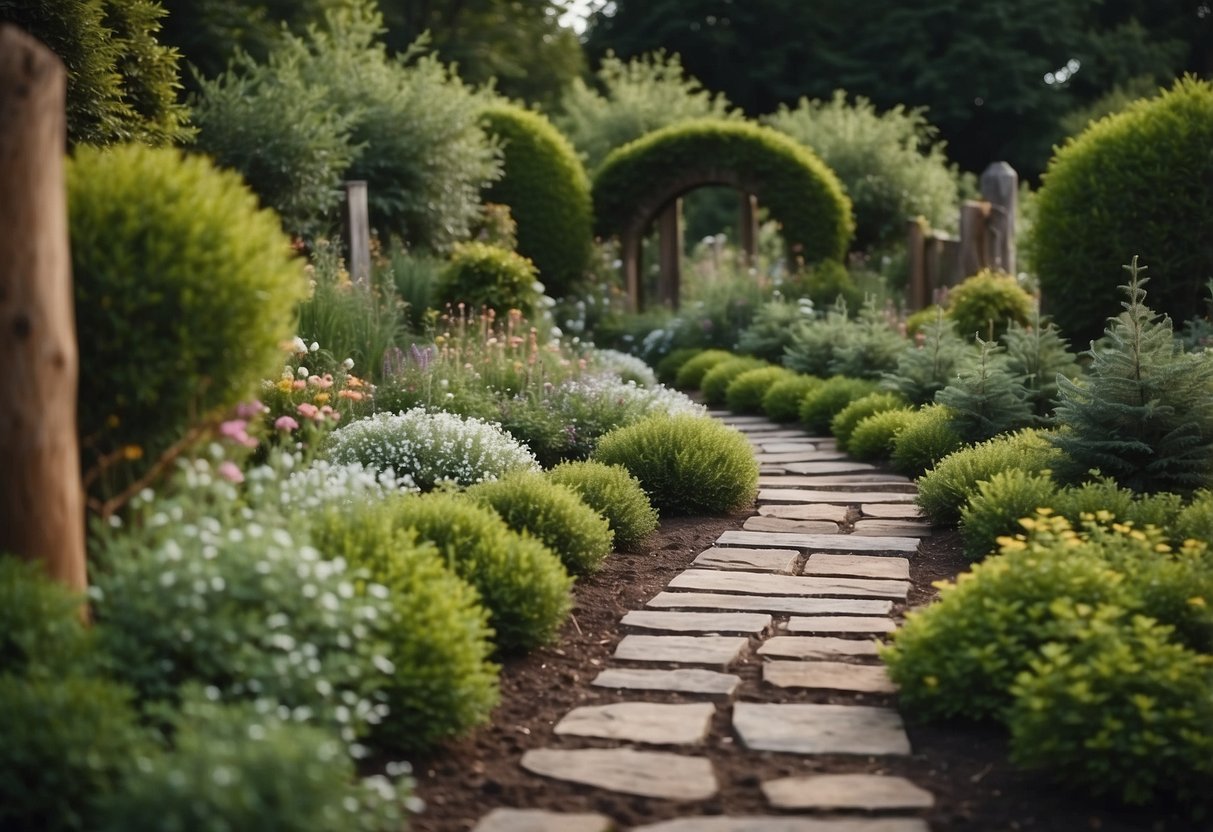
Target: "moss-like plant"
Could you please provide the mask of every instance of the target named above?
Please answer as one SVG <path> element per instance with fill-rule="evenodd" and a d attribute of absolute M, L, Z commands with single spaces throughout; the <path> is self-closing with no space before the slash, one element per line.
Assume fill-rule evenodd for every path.
<path fill-rule="evenodd" d="M 1029 323 L 1032 307 L 1032 297 L 1019 285 L 1014 276 L 986 269 L 967 278 L 950 291 L 946 314 L 962 337 L 968 339 L 979 336 L 989 341 L 997 340 L 1012 322 L 1025 326 Z"/>
<path fill-rule="evenodd" d="M 893 453 L 898 435 L 914 420 L 915 410 L 908 408 L 896 408 L 875 413 L 862 419 L 851 432 L 848 447 L 850 455 L 859 460 L 867 461 L 887 460 Z"/>
<path fill-rule="evenodd" d="M 948 455 L 962 447 L 963 443 L 951 425 L 951 414 L 945 406 L 931 405 L 917 411 L 896 437 L 891 460 L 894 469 L 909 476 L 918 477 Z"/>
<path fill-rule="evenodd" d="M 835 376 L 826 380 L 815 389 L 805 395 L 800 404 L 798 416 L 807 429 L 819 435 L 827 435 L 832 419 L 852 402 L 877 391 L 877 386 L 875 382 L 843 376 Z"/>
<path fill-rule="evenodd" d="M 743 373 L 753 370 L 768 367 L 768 363 L 764 360 L 752 357 L 744 356 L 734 358 L 720 363 L 712 367 L 703 377 L 700 384 L 700 388 L 705 402 L 710 405 L 720 405 L 725 404 L 727 397 L 727 390 L 732 381 Z"/>
<path fill-rule="evenodd" d="M 775 366 L 757 368 L 741 373 L 730 382 L 726 390 L 725 401 L 730 410 L 737 413 L 758 414 L 763 413 L 763 401 L 766 393 L 776 382 L 796 376 L 793 372 L 782 367 Z"/>
<path fill-rule="evenodd" d="M 856 426 L 867 417 L 883 411 L 904 408 L 907 403 L 898 395 L 885 392 L 875 392 L 863 397 L 852 401 L 834 416 L 830 423 L 830 430 L 837 442 L 838 447 L 842 450 L 847 450 L 849 440 Z"/>
<path fill-rule="evenodd" d="M 461 303 L 471 310 L 492 309 L 503 320 L 511 309 L 517 309 L 526 317 L 534 316 L 542 293 L 537 288 L 538 275 L 535 265 L 526 257 L 498 246 L 478 242 L 458 243 L 453 249 L 448 263 L 440 274 L 437 289 L 438 301 L 453 306 Z"/>
<path fill-rule="evenodd" d="M 709 349 L 700 351 L 694 356 L 684 361 L 675 374 L 675 386 L 681 390 L 693 390 L 698 389 L 705 374 L 717 364 L 733 359 L 735 355 L 725 350 Z"/>
<path fill-rule="evenodd" d="M 799 417 L 800 406 L 805 397 L 822 383 L 822 379 L 815 376 L 798 374 L 774 383 L 763 396 L 762 404 L 763 412 L 773 421 L 782 423 L 795 422 Z"/>
<path fill-rule="evenodd" d="M 576 492 L 584 502 L 606 519 L 614 535 L 614 547 L 621 552 L 633 547 L 658 528 L 658 516 L 638 480 L 620 466 L 591 461 L 561 463 L 546 473 L 549 479 Z"/>

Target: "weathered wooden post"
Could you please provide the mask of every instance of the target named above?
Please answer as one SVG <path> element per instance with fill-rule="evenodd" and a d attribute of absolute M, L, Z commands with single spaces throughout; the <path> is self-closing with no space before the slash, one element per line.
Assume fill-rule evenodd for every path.
<path fill-rule="evenodd" d="M 624 272 L 624 281 L 629 311 L 634 312 L 640 311 L 643 307 L 643 285 L 641 280 L 642 258 L 642 239 L 639 233 L 632 229 L 626 229 L 621 235 L 620 245 L 621 249 L 620 254 Z"/>
<path fill-rule="evenodd" d="M 908 283 L 908 303 L 910 311 L 916 311 L 925 307 L 930 296 L 930 289 L 927 283 L 925 248 L 927 225 L 923 217 L 907 220 L 907 257 L 909 274 Z"/>
<path fill-rule="evenodd" d="M 962 203 L 959 223 L 961 280 L 974 275 L 990 264 L 987 248 L 987 220 L 990 214 L 991 206 L 985 201 L 967 200 Z"/>
<path fill-rule="evenodd" d="M 369 285 L 371 264 L 370 257 L 370 232 L 367 181 L 347 181 L 343 183 L 344 197 L 342 208 L 343 219 L 342 228 L 343 240 L 348 259 L 348 269 L 354 284 Z"/>
<path fill-rule="evenodd" d="M 758 200 L 754 194 L 741 193 L 741 229 L 740 240 L 747 267 L 756 266 L 759 234 L 758 211 Z"/>
<path fill-rule="evenodd" d="M 46 47 L 13 26 L 0 25 L 0 551 L 42 562 L 50 575 L 78 591 L 87 588 L 83 506 L 76 414 L 78 367 L 68 234 L 64 166 L 66 139 L 65 95 L 66 73 L 61 61 Z"/>
<path fill-rule="evenodd" d="M 670 308 L 678 309 L 679 301 L 683 239 L 682 226 L 682 199 L 674 199 L 662 212 L 658 218 L 660 278 L 658 294 L 660 302 Z"/>
<path fill-rule="evenodd" d="M 988 253 L 990 266 L 1011 274 L 1015 274 L 1016 262 L 1016 227 L 1018 176 L 1015 170 L 1006 162 L 996 162 L 990 164 L 980 176 L 980 188 L 983 198 L 992 205 L 988 219 L 989 245 Z"/>

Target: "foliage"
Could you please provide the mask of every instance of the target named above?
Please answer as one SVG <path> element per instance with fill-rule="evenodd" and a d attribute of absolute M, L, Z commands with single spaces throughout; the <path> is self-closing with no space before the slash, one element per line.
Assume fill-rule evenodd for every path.
<path fill-rule="evenodd" d="M 423 495 L 403 495 L 389 505 L 396 528 L 413 530 L 419 540 L 435 544 L 449 568 L 476 588 L 487 611 L 497 650 L 502 653 L 523 652 L 553 641 L 570 610 L 572 581 L 557 555 L 533 537 L 513 532 L 496 513 L 457 494 L 438 493 Z"/>
<path fill-rule="evenodd" d="M 763 412 L 763 401 L 766 394 L 774 384 L 782 380 L 795 377 L 794 372 L 778 366 L 765 366 L 744 372 L 734 378 L 726 389 L 726 404 L 732 412 L 758 414 Z"/>
<path fill-rule="evenodd" d="M 860 308 L 864 300 L 863 294 L 856 285 L 845 265 L 837 259 L 826 259 L 816 263 L 804 266 L 804 270 L 797 278 L 803 294 L 812 304 L 814 308 L 826 309 L 841 300 L 850 309 Z"/>
<path fill-rule="evenodd" d="M 95 663 L 92 634 L 83 624 L 83 599 L 70 592 L 60 583 L 49 579 L 38 564 L 27 562 L 14 556 L 0 554 L 0 665 L 7 674 L 61 676 L 71 672 L 82 673 Z"/>
<path fill-rule="evenodd" d="M 962 447 L 963 443 L 951 425 L 952 416 L 949 410 L 941 405 L 930 405 L 917 411 L 896 437 L 891 458 L 893 469 L 908 476 L 917 477 L 934 466 L 945 457 Z"/>
<path fill-rule="evenodd" d="M 703 350 L 693 357 L 685 361 L 675 374 L 675 386 L 681 390 L 698 389 L 705 374 L 716 365 L 734 358 L 733 354 L 725 350 Z"/>
<path fill-rule="evenodd" d="M 382 286 L 389 278 L 398 298 L 404 307 L 399 313 L 408 330 L 421 333 L 432 321 L 433 310 L 438 309 L 437 286 L 445 260 L 426 253 L 409 251 L 397 238 L 388 249 L 387 261 L 377 282 Z"/>
<path fill-rule="evenodd" d="M 594 461 L 574 461 L 559 464 L 546 473 L 549 479 L 576 492 L 584 502 L 606 519 L 614 535 L 614 546 L 617 551 L 628 551 L 658 528 L 658 516 L 637 479 L 620 466 L 608 465 Z"/>
<path fill-rule="evenodd" d="M 537 311 L 542 294 L 535 265 L 528 259 L 514 252 L 492 245 L 476 242 L 455 244 L 446 266 L 439 277 L 437 292 L 439 302 L 453 307 L 462 304 L 471 310 L 490 309 L 503 318 L 510 309 L 518 309 L 525 317 L 531 317 Z"/>
<path fill-rule="evenodd" d="M 559 556 L 566 569 L 574 576 L 588 575 L 596 571 L 612 550 L 613 534 L 607 520 L 583 501 L 575 491 L 534 472 L 522 472 L 509 475 L 497 481 L 477 484 L 467 491 L 467 496 L 474 501 L 491 509 L 514 531 L 531 535 Z"/>
<path fill-rule="evenodd" d="M 183 157 L 175 151 L 128 146 L 104 151 L 81 147 L 68 168 L 69 217 L 78 336 L 89 347 L 80 353 L 78 417 L 86 469 L 95 477 L 108 462 L 112 472 L 94 485 L 94 492 L 109 493 L 147 470 L 157 457 L 201 420 L 210 419 L 249 395 L 280 359 L 279 343 L 291 337 L 295 305 L 305 288 L 298 266 L 290 260 L 288 244 L 271 212 L 257 210 L 255 199 L 232 173 L 216 171 L 205 159 Z"/>
<path fill-rule="evenodd" d="M 642 387 L 656 387 L 658 382 L 653 370 L 648 364 L 638 357 L 612 349 L 594 349 L 591 355 L 594 365 L 601 372 L 616 376 L 624 382 L 630 382 Z"/>
<path fill-rule="evenodd" d="M 1195 539 L 1213 542 L 1213 492 L 1203 489 L 1194 494 L 1190 503 L 1179 513 L 1174 522 L 1173 531 L 1176 537 L 1181 541 L 1185 539 Z"/>
<path fill-rule="evenodd" d="M 946 315 L 953 323 L 957 331 L 967 340 L 975 334 L 990 341 L 998 340 L 1012 322 L 1024 326 L 1029 323 L 1032 309 L 1032 297 L 1020 287 L 1014 276 L 989 269 L 985 269 L 964 280 L 949 291 Z"/>
<path fill-rule="evenodd" d="M 800 98 L 794 110 L 784 105 L 765 122 L 809 147 L 835 171 L 853 202 L 856 218 L 856 247 L 861 250 L 888 248 L 904 238 L 906 217 L 923 216 L 934 227 L 943 227 L 954 221 L 957 199 L 957 175 L 946 156 L 944 143 L 937 140 L 938 131 L 926 121 L 925 108 L 908 109 L 899 105 L 880 113 L 868 98 L 857 95 L 852 103 L 844 90 L 835 90 L 830 100 Z"/>
<path fill-rule="evenodd" d="M 863 418 L 855 427 L 848 442 L 848 452 L 854 459 L 871 461 L 888 459 L 894 451 L 898 435 L 914 420 L 915 411 L 909 408 L 896 408 L 878 412 Z"/>
<path fill-rule="evenodd" d="M 857 319 L 849 325 L 842 341 L 836 345 L 829 366 L 829 373 L 867 379 L 879 379 L 884 372 L 891 371 L 897 366 L 900 354 L 908 349 L 909 343 L 895 331 L 889 316 L 885 311 L 878 308 L 874 298 L 869 297 L 861 309 Z"/>
<path fill-rule="evenodd" d="M 1088 374 L 1078 382 L 1058 378 L 1061 401 L 1055 416 L 1061 429 L 1053 440 L 1073 462 L 1058 471 L 1064 478 L 1078 479 L 1094 468 L 1134 491 L 1191 491 L 1208 483 L 1213 475 L 1213 362 L 1206 353 L 1184 354 L 1173 338 L 1170 319 L 1158 317 L 1145 303 L 1144 280 L 1134 257 L 1122 313 L 1108 324 L 1105 346 L 1094 344 L 1086 354 L 1092 359 Z"/>
<path fill-rule="evenodd" d="M 784 365 L 794 371 L 824 378 L 834 374 L 832 369 L 838 348 L 849 340 L 854 330 L 849 318 L 845 300 L 839 298 L 822 316 L 800 321 L 791 327 L 783 361 Z"/>
<path fill-rule="evenodd" d="M 588 265 L 592 233 L 592 211 L 589 180 L 571 144 L 544 116 L 513 105 L 497 104 L 485 109 L 482 119 L 489 134 L 497 138 L 503 150 L 503 175 L 485 193 L 486 200 L 508 206 L 517 226 L 518 252 L 533 262 L 549 293 L 562 296 L 580 282 Z"/>
<path fill-rule="evenodd" d="M 1014 535 L 1019 529 L 1019 519 L 1034 516 L 1038 509 L 1049 509 L 1055 504 L 1058 489 L 1048 473 L 1034 473 L 1017 468 L 994 472 L 988 479 L 977 483 L 977 493 L 972 495 L 961 511 L 960 529 L 966 555 L 972 560 L 980 560 L 997 548 L 997 540 L 1001 537 Z"/>
<path fill-rule="evenodd" d="M 704 374 L 700 384 L 700 388 L 705 404 L 712 405 L 723 405 L 726 401 L 728 388 L 732 381 L 742 374 L 749 371 L 769 367 L 768 363 L 761 359 L 747 356 L 733 358 L 715 365 Z"/>
<path fill-rule="evenodd" d="M 804 319 L 806 312 L 811 313 L 811 308 L 799 303 L 790 303 L 776 299 L 760 306 L 750 324 L 739 333 L 737 344 L 737 353 L 752 355 L 773 363 L 782 361 L 786 348 L 791 344 L 791 336 L 796 324 Z"/>
<path fill-rule="evenodd" d="M 1057 379 L 1059 375 L 1074 381 L 1081 371 L 1075 357 L 1069 350 L 1069 345 L 1052 322 L 1041 317 L 1035 309 L 1028 325 L 1023 326 L 1013 321 L 1001 338 L 1006 350 L 1007 369 L 1011 375 L 1022 379 L 1027 393 L 1027 399 L 1038 421 L 1045 421 L 1051 416 L 1059 397 Z"/>
<path fill-rule="evenodd" d="M 948 407 L 951 413 L 951 426 L 964 442 L 969 443 L 984 441 L 1000 434 L 1030 426 L 1033 420 L 1033 414 L 1026 400 L 1027 394 L 1022 381 L 1011 374 L 997 344 L 985 341 L 977 336 L 977 354 L 951 383 L 936 395 L 935 402 Z"/>
<path fill-rule="evenodd" d="M 1213 234 L 1210 225 L 1213 209 L 1207 183 L 1213 174 L 1213 160 L 1207 150 L 1213 139 L 1213 84 L 1188 76 L 1154 99 L 1140 101 L 1090 126 L 1083 134 L 1059 149 L 1050 164 L 1038 196 L 1038 219 L 1030 248 L 1051 313 L 1063 330 L 1082 343 L 1097 336 L 1118 293 L 1109 278 L 1128 252 L 1138 255 L 1152 267 L 1154 305 L 1162 312 L 1180 321 L 1200 306 L 1202 289 L 1213 271 L 1213 259 L 1203 242 Z"/>
<path fill-rule="evenodd" d="M 326 448 L 327 458 L 338 463 L 358 462 L 382 470 L 390 469 L 398 475 L 408 474 L 420 489 L 430 490 L 444 483 L 466 485 L 497 478 L 511 472 L 537 467 L 533 455 L 495 425 L 473 417 L 461 418 L 457 415 L 416 408 L 400 414 L 379 413 L 336 430 L 330 436 Z"/>
<path fill-rule="evenodd" d="M 835 416 L 855 401 L 876 392 L 876 385 L 871 381 L 843 376 L 834 376 L 827 379 L 804 396 L 801 401 L 798 413 L 799 420 L 805 425 L 807 429 L 817 435 L 826 435 Z"/>
<path fill-rule="evenodd" d="M 839 450 L 848 450 L 848 442 L 857 425 L 869 416 L 884 411 L 905 408 L 906 401 L 896 394 L 884 392 L 874 392 L 860 398 L 853 400 L 833 417 L 830 423 L 830 432 L 835 437 Z"/>
<path fill-rule="evenodd" d="M 933 402 L 937 393 L 953 379 L 967 352 L 964 340 L 959 337 L 949 321 L 943 317 L 942 311 L 936 308 L 933 318 L 924 325 L 914 347 L 901 352 L 898 357 L 896 369 L 883 375 L 882 386 L 899 394 L 913 404 L 921 406 Z"/>
<path fill-rule="evenodd" d="M 660 359 L 655 369 L 658 380 L 662 383 L 667 385 L 674 384 L 677 375 L 683 365 L 704 351 L 697 347 L 683 347 L 675 349 Z"/>
<path fill-rule="evenodd" d="M 815 376 L 797 374 L 790 378 L 778 381 L 769 388 L 763 397 L 762 406 L 765 413 L 772 421 L 784 423 L 797 421 L 799 415 L 800 405 L 804 398 L 822 384 L 822 379 Z"/>
<path fill-rule="evenodd" d="M 689 415 L 657 415 L 613 431 L 602 438 L 592 458 L 601 463 L 620 465 L 636 478 L 660 514 L 723 514 L 750 504 L 757 492 L 758 466 L 749 443 L 741 433 L 709 418 Z"/>

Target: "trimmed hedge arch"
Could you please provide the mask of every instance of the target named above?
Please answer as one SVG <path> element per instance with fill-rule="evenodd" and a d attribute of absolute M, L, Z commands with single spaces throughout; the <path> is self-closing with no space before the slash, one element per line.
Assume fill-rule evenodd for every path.
<path fill-rule="evenodd" d="M 483 192 L 485 201 L 507 205 L 517 225 L 518 252 L 533 261 L 548 293 L 557 296 L 563 295 L 583 274 L 590 257 L 592 241 L 592 217 L 589 179 L 572 145 L 544 116 L 511 104 L 501 103 L 486 108 L 481 119 L 486 131 L 500 140 L 503 147 L 503 177 Z"/>
<path fill-rule="evenodd" d="M 851 203 L 836 175 L 812 151 L 779 132 L 752 123 L 702 119 L 679 123 L 653 132 L 612 152 L 603 162 L 592 184 L 597 233 L 603 236 L 619 235 L 623 242 L 625 263 L 647 228 L 662 211 L 681 195 L 702 186 L 725 185 L 756 196 L 782 225 L 789 256 L 810 262 L 844 258 L 854 231 Z M 634 275 L 629 274 L 629 293 L 635 302 L 638 289 Z"/>

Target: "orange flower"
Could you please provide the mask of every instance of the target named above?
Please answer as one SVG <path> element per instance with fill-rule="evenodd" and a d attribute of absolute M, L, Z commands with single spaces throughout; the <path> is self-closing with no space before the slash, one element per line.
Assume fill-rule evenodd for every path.
<path fill-rule="evenodd" d="M 362 401 L 366 395 L 359 391 L 346 389 L 340 391 L 337 395 L 341 398 L 348 399 L 354 401 Z"/>

